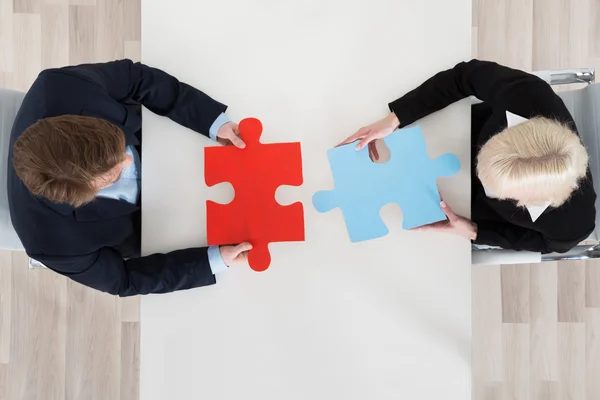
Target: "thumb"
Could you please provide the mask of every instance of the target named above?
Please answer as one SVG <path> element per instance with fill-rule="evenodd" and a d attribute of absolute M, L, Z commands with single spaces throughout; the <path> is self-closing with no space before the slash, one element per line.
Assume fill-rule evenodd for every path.
<path fill-rule="evenodd" d="M 239 244 L 234 247 L 233 252 L 236 258 L 239 254 L 251 250 L 253 246 L 248 242 L 244 242 Z"/>
<path fill-rule="evenodd" d="M 243 140 L 238 136 L 234 133 L 235 134 L 231 135 L 230 140 L 235 147 L 240 148 L 245 148 L 246 146 Z"/>
<path fill-rule="evenodd" d="M 456 215 L 445 202 L 446 201 L 441 201 L 440 203 L 440 207 L 447 217 L 449 221 L 453 221 L 456 220 L 457 216 Z"/>

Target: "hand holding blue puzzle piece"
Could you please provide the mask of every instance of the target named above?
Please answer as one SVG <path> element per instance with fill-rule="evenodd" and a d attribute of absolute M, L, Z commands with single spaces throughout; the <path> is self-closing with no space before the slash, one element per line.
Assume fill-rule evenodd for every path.
<path fill-rule="evenodd" d="M 367 148 L 357 152 L 353 143 L 328 150 L 328 157 L 335 183 L 335 189 L 316 192 L 313 196 L 313 204 L 317 211 L 323 213 L 339 207 L 342 211 L 351 242 L 357 242 L 377 238 L 385 235 L 390 232 L 379 215 L 380 209 L 388 203 L 396 203 L 401 207 L 403 214 L 403 229 L 410 229 L 443 220 L 447 218 L 440 207 L 440 197 L 436 182 L 437 178 L 456 174 L 460 168 L 460 162 L 454 154 L 444 154 L 432 160 L 428 156 L 425 142 L 420 126 L 395 131 L 383 140 L 391 152 L 391 159 L 383 164 L 374 163 L 370 160 Z"/>

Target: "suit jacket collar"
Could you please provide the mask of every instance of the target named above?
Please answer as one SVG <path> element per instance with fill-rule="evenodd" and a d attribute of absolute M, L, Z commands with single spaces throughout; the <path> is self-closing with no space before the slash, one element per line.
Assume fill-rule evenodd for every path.
<path fill-rule="evenodd" d="M 141 126 L 141 116 L 139 107 L 133 106 L 124 106 L 127 110 L 125 120 L 121 121 L 118 121 L 112 117 L 109 113 L 103 113 L 102 110 L 92 110 L 84 109 L 81 111 L 81 115 L 103 119 L 120 128 L 125 133 L 126 145 L 138 146 L 140 145 L 140 141 L 138 137 Z"/>
<path fill-rule="evenodd" d="M 129 203 L 127 201 L 104 198 L 97 198 L 96 200 L 81 207 L 76 208 L 70 205 L 63 203 L 53 203 L 46 199 L 42 199 L 49 207 L 58 213 L 65 216 L 72 216 L 77 222 L 89 222 L 125 216 L 133 213 L 139 209 L 137 205 Z"/>

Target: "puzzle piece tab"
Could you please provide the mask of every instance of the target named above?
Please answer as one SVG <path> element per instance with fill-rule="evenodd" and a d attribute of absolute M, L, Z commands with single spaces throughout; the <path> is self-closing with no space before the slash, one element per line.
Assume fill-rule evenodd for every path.
<path fill-rule="evenodd" d="M 317 211 L 326 212 L 338 207 L 342 210 L 351 242 L 357 242 L 380 237 L 386 235 L 389 231 L 379 215 L 381 207 L 389 203 L 396 203 L 401 207 L 403 214 L 403 229 L 409 229 L 446 219 L 445 215 L 440 207 L 440 198 L 436 183 L 438 177 L 454 175 L 460 170 L 460 162 L 454 154 L 445 154 L 433 160 L 428 157 L 425 141 L 420 126 L 399 130 L 387 136 L 384 140 L 391 152 L 390 160 L 382 164 L 374 163 L 370 160 L 367 149 L 355 151 L 356 142 L 328 150 L 328 156 L 335 184 L 334 190 L 316 192 L 313 196 L 313 204 Z"/>
<path fill-rule="evenodd" d="M 248 118 L 241 121 L 239 125 L 240 134 L 246 145 L 243 150 L 232 146 L 218 146 L 205 148 L 205 180 L 208 187 L 225 182 L 230 182 L 234 188 L 235 197 L 229 204 L 221 204 L 207 200 L 207 237 L 209 245 L 237 244 L 248 240 L 254 247 L 249 253 L 249 264 L 254 271 L 263 271 L 268 268 L 271 259 L 267 244 L 272 242 L 295 241 L 303 241 L 305 236 L 303 206 L 300 202 L 285 207 L 275 201 L 275 192 L 280 185 L 300 186 L 303 182 L 301 148 L 299 142 L 289 143 L 263 144 L 259 141 L 262 131 L 262 124 L 258 119 Z"/>

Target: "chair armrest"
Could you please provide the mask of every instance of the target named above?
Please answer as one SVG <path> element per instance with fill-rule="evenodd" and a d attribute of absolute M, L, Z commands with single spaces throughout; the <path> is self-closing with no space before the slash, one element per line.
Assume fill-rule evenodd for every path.
<path fill-rule="evenodd" d="M 519 251 L 503 249 L 485 249 L 481 250 L 472 250 L 472 265 L 488 265 L 511 264 L 525 264 L 538 263 L 542 261 L 542 254 L 538 252 Z"/>
<path fill-rule="evenodd" d="M 554 70 L 536 71 L 531 73 L 539 77 L 551 85 L 571 84 L 578 83 L 586 83 L 590 84 L 595 82 L 595 68 L 584 68 L 582 69 L 574 69 Z"/>
<path fill-rule="evenodd" d="M 556 253 L 542 254 L 538 252 L 518 251 L 502 249 L 472 249 L 472 265 L 527 264 L 553 261 L 580 260 L 600 258 L 600 244 L 596 244 L 588 245 L 579 245 L 565 253 Z"/>

